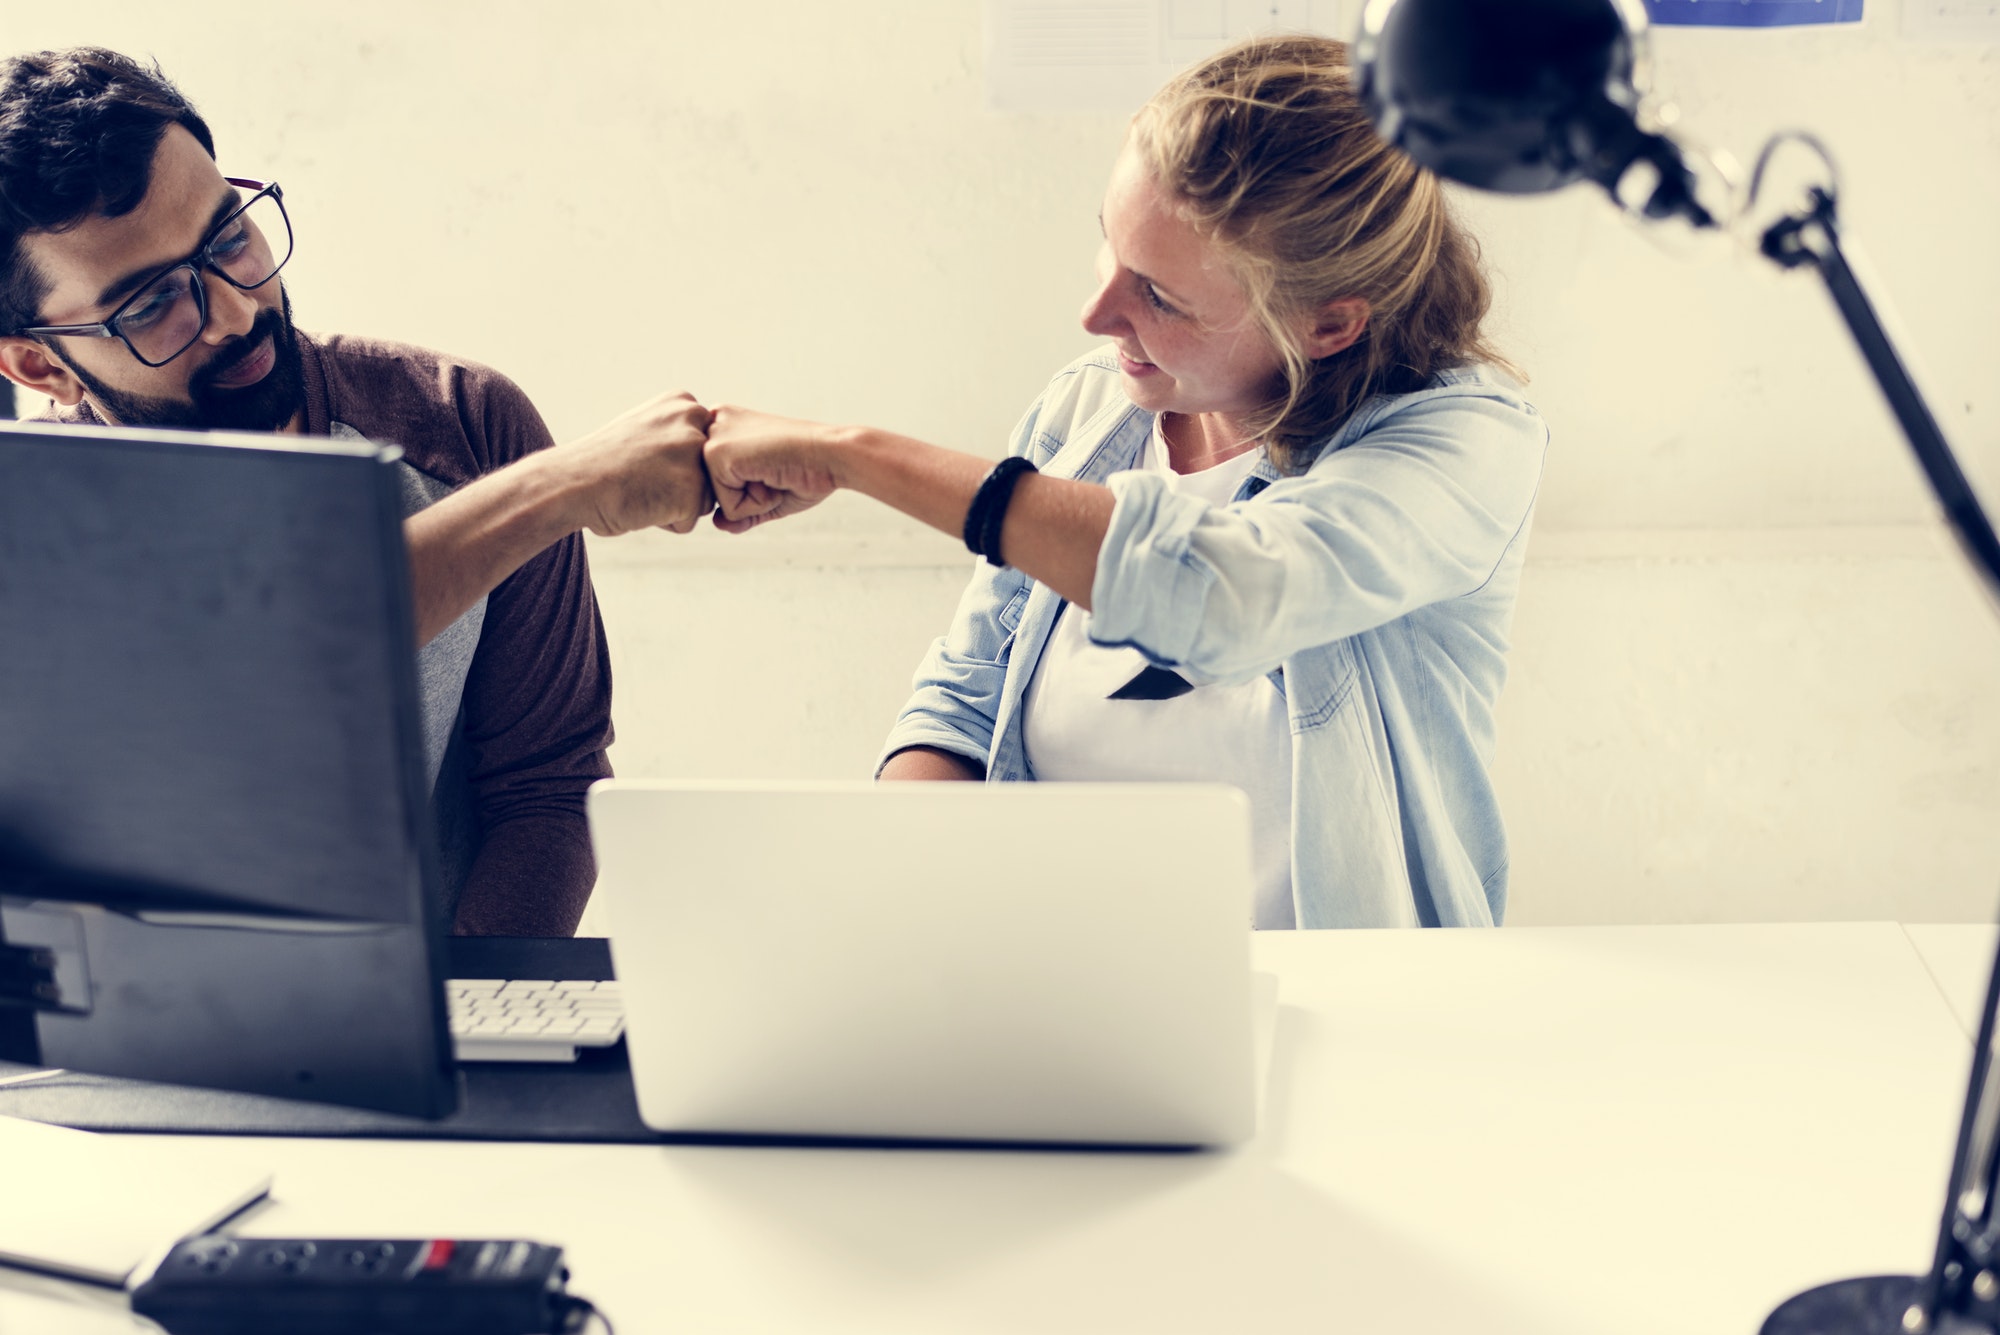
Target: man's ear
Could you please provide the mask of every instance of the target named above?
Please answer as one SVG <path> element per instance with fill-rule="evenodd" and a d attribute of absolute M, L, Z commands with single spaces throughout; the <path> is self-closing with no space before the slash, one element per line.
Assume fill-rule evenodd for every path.
<path fill-rule="evenodd" d="M 1357 297 L 1334 299 L 1320 308 L 1306 333 L 1305 348 L 1309 359 L 1318 360 L 1344 350 L 1357 341 L 1365 331 L 1371 311 L 1368 301 Z"/>
<path fill-rule="evenodd" d="M 84 397 L 84 386 L 72 371 L 55 358 L 44 344 L 24 336 L 0 336 L 0 375 L 27 389 L 43 395 L 66 407 L 75 406 Z"/>

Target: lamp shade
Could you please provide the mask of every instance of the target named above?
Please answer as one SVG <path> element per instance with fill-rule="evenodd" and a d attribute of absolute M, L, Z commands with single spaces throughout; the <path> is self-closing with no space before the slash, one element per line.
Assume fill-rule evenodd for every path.
<path fill-rule="evenodd" d="M 1425 167 L 1463 184 L 1506 193 L 1539 193 L 1587 178 L 1609 186 L 1643 149 L 1645 137 L 1635 124 L 1645 27 L 1643 10 L 1616 0 L 1374 0 L 1366 9 L 1358 42 L 1359 90 L 1379 131 Z"/>

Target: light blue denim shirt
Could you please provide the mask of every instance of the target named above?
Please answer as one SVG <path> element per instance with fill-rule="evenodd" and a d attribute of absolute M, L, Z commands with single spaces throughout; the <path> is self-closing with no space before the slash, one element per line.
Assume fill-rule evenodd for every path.
<path fill-rule="evenodd" d="M 1508 634 L 1549 432 L 1537 411 L 1495 372 L 1474 367 L 1443 373 L 1421 392 L 1370 399 L 1335 433 L 1304 475 L 1284 477 L 1265 458 L 1227 507 L 1173 492 L 1160 475 L 1137 470 L 1155 418 L 1126 399 L 1113 355 L 1105 349 L 1065 367 L 1020 422 L 1009 447 L 1049 475 L 1107 484 L 1116 498 L 1092 588 L 1091 638 L 1129 646 L 1199 685 L 1268 675 L 1285 695 L 1293 740 L 1292 881 L 1297 923 L 1302 928 L 1497 925 L 1504 911 L 1508 862 L 1502 817 L 1489 777 Z M 1010 568 L 978 567 L 946 635 L 932 645 L 882 753 L 929 745 L 983 764 L 992 783 L 1033 779 L 1023 744 L 1023 696 L 1064 603 L 1057 593 Z"/>

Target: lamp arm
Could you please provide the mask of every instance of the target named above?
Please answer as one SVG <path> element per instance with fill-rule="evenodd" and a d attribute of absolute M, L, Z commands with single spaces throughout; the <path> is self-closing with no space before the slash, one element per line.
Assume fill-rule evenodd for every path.
<path fill-rule="evenodd" d="M 1762 235 L 1762 253 L 1784 268 L 1811 266 L 1817 270 L 1895 416 L 1957 540 L 1996 610 L 2000 612 L 2000 539 L 1898 351 L 1843 246 L 1833 187 L 1811 188 L 1805 210 L 1779 220 Z M 2000 1171 L 2000 1073 L 1992 1060 L 1997 1013 L 2000 1009 L 2000 966 L 1989 979 L 1937 1248 L 1929 1273 L 1900 1291 L 1910 1300 L 1897 1325 L 1909 1335 L 1926 1335 L 1945 1317 L 1957 1329 L 2000 1330 L 2000 1220 L 1995 1211 L 1996 1171 Z M 1882 1281 L 1853 1281 L 1850 1300 L 1888 1299 L 1893 1291 Z M 1780 1311 L 1765 1330 L 1783 1328 Z"/>
<path fill-rule="evenodd" d="M 1827 189 L 1813 187 L 1807 211 L 1782 219 L 1764 233 L 1762 252 L 1784 268 L 1810 265 L 1817 269 L 1898 422 L 1967 559 L 1971 563 L 1996 611 L 2000 613 L 2000 539 L 1952 450 L 1893 343 L 1842 246 L 1834 197 Z"/>

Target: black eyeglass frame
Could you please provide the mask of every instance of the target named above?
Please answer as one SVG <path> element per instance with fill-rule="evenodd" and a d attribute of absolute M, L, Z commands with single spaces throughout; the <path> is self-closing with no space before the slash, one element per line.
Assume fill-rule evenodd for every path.
<path fill-rule="evenodd" d="M 205 285 L 200 275 L 206 268 L 240 291 L 253 291 L 271 281 L 284 268 L 295 248 L 295 240 L 279 184 L 246 178 L 224 177 L 227 184 L 256 192 L 212 228 L 192 255 L 147 276 L 109 318 L 97 323 L 24 327 L 14 332 L 23 336 L 40 336 L 118 338 L 141 364 L 150 367 L 164 366 L 182 355 L 199 340 L 208 320 Z M 145 357 L 119 327 L 126 310 L 160 280 L 181 269 L 189 270 L 193 278 L 192 289 L 200 318 L 193 335 L 181 348 L 158 362 Z M 270 273 L 253 285 L 238 282 L 213 259 L 210 252 L 225 230 L 266 195 L 275 202 L 285 223 L 287 239 L 285 253 L 277 261 Z"/>

